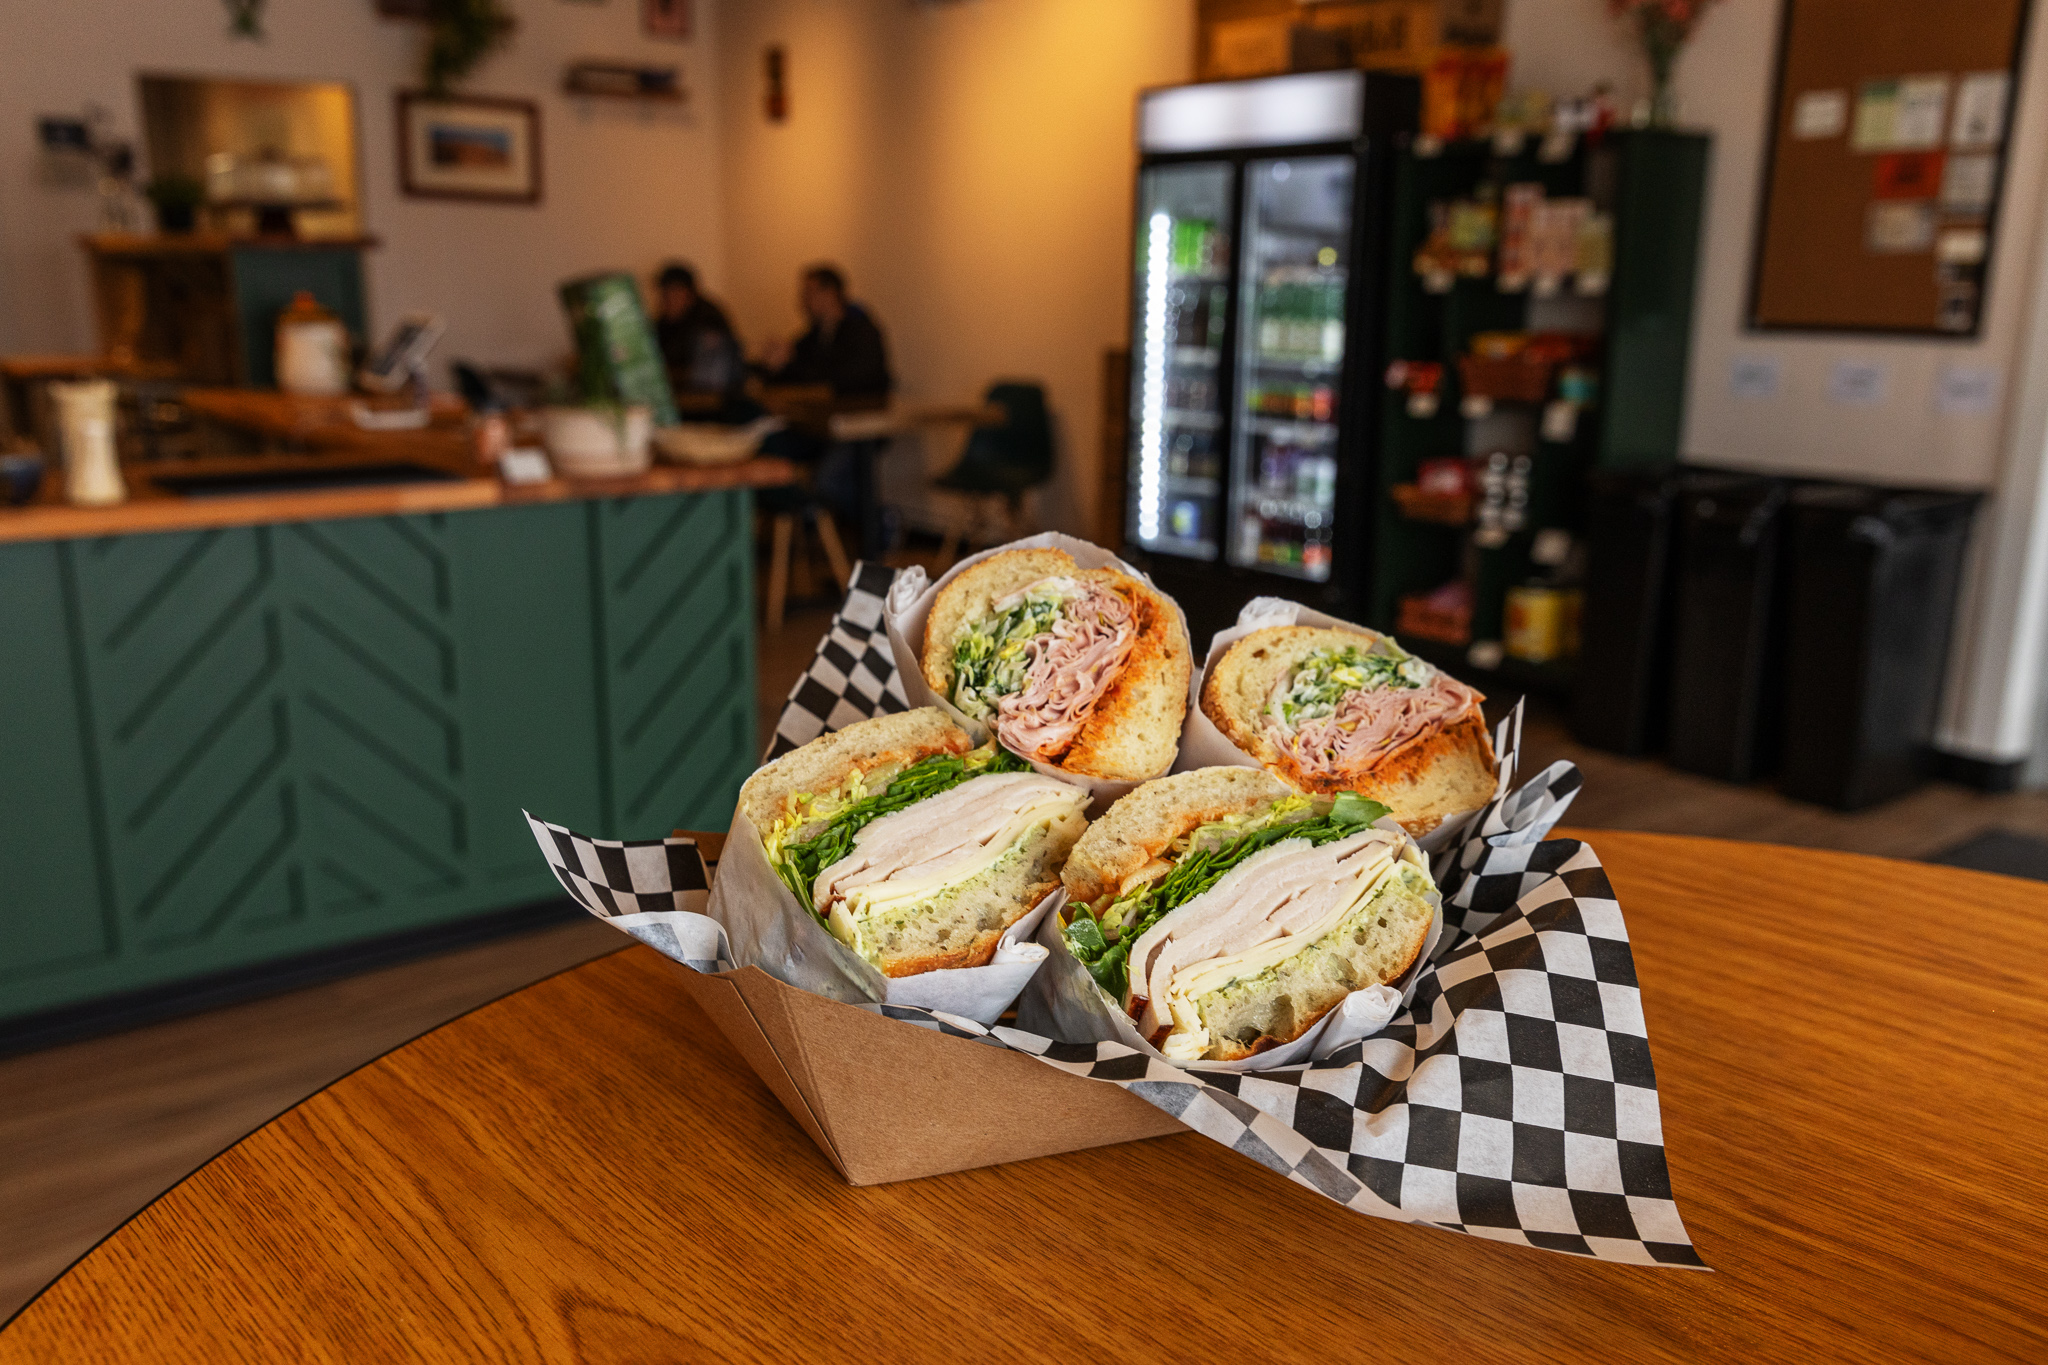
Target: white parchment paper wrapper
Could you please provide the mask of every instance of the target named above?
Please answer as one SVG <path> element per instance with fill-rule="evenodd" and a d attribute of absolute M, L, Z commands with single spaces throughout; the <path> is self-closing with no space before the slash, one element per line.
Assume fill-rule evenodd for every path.
<path fill-rule="evenodd" d="M 899 571 L 889 591 L 884 621 L 898 674 L 910 707 L 937 706 L 981 743 L 989 737 L 989 727 L 969 718 L 948 700 L 933 693 L 922 672 L 920 651 L 930 610 L 940 590 L 965 570 L 995 554 L 1016 549 L 1052 548 L 1068 553 L 1082 569 L 1114 568 L 1156 588 L 1147 575 L 1103 548 L 1071 536 L 1051 531 L 1002 545 L 961 560 L 934 584 L 920 565 Z M 1086 787 L 1094 797 L 1090 818 L 1099 815 L 1112 801 L 1139 785 L 1139 781 L 1112 781 L 1068 773 L 1049 764 L 1031 762 L 1032 768 L 1041 774 Z M 1190 639 L 1184 614 L 1176 601 L 1173 606 L 1184 639 Z M 1174 770 L 1171 765 L 1141 780 L 1148 780 Z"/>
<path fill-rule="evenodd" d="M 1003 933 L 992 961 L 983 967 L 944 969 L 901 978 L 887 978 L 806 912 L 775 873 L 757 829 L 744 815 L 736 813 L 711 887 L 708 913 L 728 933 L 734 965 L 754 965 L 789 985 L 847 1003 L 879 1002 L 923 1007 L 990 1025 L 1002 1015 L 1048 958 L 1048 950 L 1034 940 L 1038 929 L 1064 902 L 1064 891 L 1056 891 Z"/>
<path fill-rule="evenodd" d="M 1241 609 L 1236 625 L 1214 635 L 1206 655 L 1191 677 L 1188 711 L 1174 773 L 1210 766 L 1262 767 L 1258 760 L 1233 743 L 1199 708 L 1200 691 L 1207 674 L 1230 645 L 1259 629 L 1298 625 L 1351 631 L 1375 636 L 1381 634 L 1282 598 L 1261 597 L 1252 599 Z M 1425 852 L 1432 855 L 1451 844 L 1476 810 L 1448 815 L 1437 828 L 1417 841 Z M 1503 756 L 1501 780 L 1494 797 L 1505 794 L 1509 768 Z"/>
<path fill-rule="evenodd" d="M 1434 914 L 1422 951 L 1398 983 L 1354 991 L 1304 1035 L 1287 1044 L 1234 1062 L 1173 1063 L 1139 1034 L 1131 1017 L 1099 987 L 1085 967 L 1068 951 L 1057 915 L 1048 917 L 1039 929 L 1038 940 L 1050 958 L 1019 1001 L 1018 1028 L 1069 1042 L 1116 1042 L 1167 1064 L 1190 1070 L 1225 1072 L 1255 1072 L 1323 1058 L 1342 1047 L 1381 1030 L 1407 1007 L 1421 971 L 1432 959 L 1443 932 L 1442 896 L 1433 889 L 1428 896 Z M 1384 817 L 1377 827 L 1400 832 L 1392 817 Z"/>

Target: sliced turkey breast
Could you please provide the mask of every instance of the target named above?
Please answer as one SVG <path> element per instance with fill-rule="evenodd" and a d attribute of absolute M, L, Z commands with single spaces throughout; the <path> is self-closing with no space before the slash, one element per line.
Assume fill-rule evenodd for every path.
<path fill-rule="evenodd" d="M 1004 773 L 976 777 L 926 800 L 873 820 L 856 834 L 850 854 L 821 871 L 812 887 L 819 914 L 828 915 L 841 900 L 866 902 L 883 882 L 934 890 L 982 870 L 1037 822 L 1080 814 L 1090 798 L 1085 790 L 1033 773 Z"/>
<path fill-rule="evenodd" d="M 1168 1024 L 1167 1003 L 1176 973 L 1217 959 L 1232 956 L 1282 938 L 1299 938 L 1303 948 L 1356 904 L 1391 867 L 1405 840 L 1401 833 L 1371 828 L 1318 847 L 1303 839 L 1287 839 L 1246 859 L 1206 891 L 1168 914 L 1138 939 L 1130 954 L 1130 1007 L 1145 1001 L 1137 1020 L 1140 1033 L 1149 1037 Z"/>

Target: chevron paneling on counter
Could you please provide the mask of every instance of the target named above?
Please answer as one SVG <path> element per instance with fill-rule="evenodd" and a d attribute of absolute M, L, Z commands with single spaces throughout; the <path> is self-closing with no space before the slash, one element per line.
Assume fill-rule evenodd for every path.
<path fill-rule="evenodd" d="M 11 885 L 0 899 L 0 1023 L 520 907 L 558 896 L 521 822 L 520 809 L 632 838 L 724 823 L 751 763 L 755 737 L 749 492 L 729 491 L 0 546 L 0 700 L 6 760 L 0 767 L 0 863 Z"/>

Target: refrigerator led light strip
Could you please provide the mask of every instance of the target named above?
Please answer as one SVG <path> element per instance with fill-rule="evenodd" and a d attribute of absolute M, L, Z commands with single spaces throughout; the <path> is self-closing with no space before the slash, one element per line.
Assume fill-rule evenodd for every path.
<path fill-rule="evenodd" d="M 1149 219 L 1145 324 L 1145 368 L 1143 381 L 1138 512 L 1139 539 L 1150 540 L 1158 537 L 1163 450 L 1168 276 L 1172 219 L 1167 213 L 1157 212 Z"/>

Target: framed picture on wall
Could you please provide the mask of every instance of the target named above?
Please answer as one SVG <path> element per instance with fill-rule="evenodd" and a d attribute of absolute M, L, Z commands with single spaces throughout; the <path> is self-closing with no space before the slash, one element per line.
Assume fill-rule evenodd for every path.
<path fill-rule="evenodd" d="M 692 33 L 692 0 L 642 0 L 643 29 L 648 36 L 679 41 L 688 41 Z"/>
<path fill-rule="evenodd" d="M 401 187 L 407 196 L 534 204 L 541 199 L 540 119 L 537 105 L 530 100 L 461 96 L 431 96 L 418 92 L 401 92 L 396 99 Z"/>

